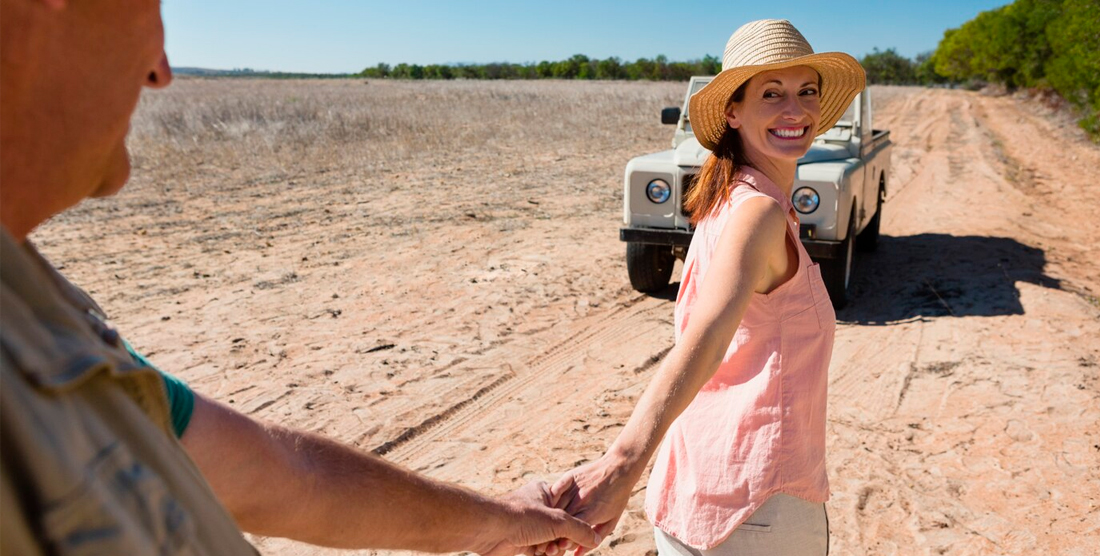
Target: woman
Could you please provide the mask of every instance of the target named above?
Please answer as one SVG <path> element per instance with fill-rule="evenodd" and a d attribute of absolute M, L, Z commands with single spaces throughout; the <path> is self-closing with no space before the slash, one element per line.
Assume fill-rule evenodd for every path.
<path fill-rule="evenodd" d="M 686 259 L 675 311 L 676 344 L 641 397 L 627 425 L 604 456 L 567 473 L 552 487 L 559 506 L 596 527 L 605 536 L 613 530 L 651 456 L 661 445 L 648 485 L 646 505 L 661 555 L 826 555 L 828 535 L 824 504 L 829 494 L 824 455 L 827 374 L 836 320 L 816 263 L 812 263 L 798 238 L 798 220 L 790 199 L 799 158 L 807 152 L 816 136 L 832 127 L 864 85 L 865 73 L 855 58 L 841 53 L 814 54 L 804 37 L 786 20 L 764 20 L 745 24 L 732 35 L 725 50 L 722 73 L 691 99 L 689 112 L 695 137 L 713 153 L 702 167 L 686 205 L 697 227 Z M 554 555 L 561 547 L 545 547 Z"/>

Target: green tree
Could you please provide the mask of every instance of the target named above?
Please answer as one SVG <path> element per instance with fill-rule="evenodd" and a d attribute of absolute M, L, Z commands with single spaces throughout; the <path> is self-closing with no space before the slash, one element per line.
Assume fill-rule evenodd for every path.
<path fill-rule="evenodd" d="M 391 76 L 398 79 L 406 79 L 410 78 L 409 71 L 409 65 L 405 63 L 400 63 L 392 68 Z"/>
<path fill-rule="evenodd" d="M 913 62 L 907 58 L 899 55 L 893 47 L 881 52 L 876 46 L 871 53 L 864 56 L 860 61 L 866 72 L 869 83 L 876 84 L 912 84 L 917 82 Z"/>
<path fill-rule="evenodd" d="M 923 85 L 928 85 L 945 83 L 948 80 L 935 72 L 933 61 L 933 51 L 918 54 L 914 60 L 914 75 L 917 83 Z"/>
<path fill-rule="evenodd" d="M 969 79 L 972 74 L 970 67 L 970 63 L 973 53 L 968 42 L 967 33 L 960 28 L 945 31 L 944 36 L 931 58 L 931 63 L 935 73 L 952 81 L 959 82 Z"/>
<path fill-rule="evenodd" d="M 384 63 L 380 63 L 375 66 L 366 68 L 359 74 L 363 77 L 372 78 L 385 78 L 390 76 L 390 66 Z"/>
<path fill-rule="evenodd" d="M 1013 15 L 1018 21 L 1022 36 L 1016 38 L 1017 42 L 1025 44 L 1018 61 L 1018 73 L 1021 85 L 1029 87 L 1045 86 L 1046 66 L 1053 56 L 1048 28 L 1064 11 L 1064 0 L 1018 0 L 1009 7 Z"/>
<path fill-rule="evenodd" d="M 577 74 L 575 78 L 589 80 L 595 78 L 596 71 L 595 70 L 593 61 L 589 60 L 586 56 L 584 59 L 577 62 Z"/>
<path fill-rule="evenodd" d="M 1062 13 L 1048 25 L 1047 31 L 1053 55 L 1048 64 L 1047 79 L 1052 87 L 1068 100 L 1084 110 L 1084 117 L 1079 124 L 1095 138 L 1100 140 L 1100 30 L 1100 5 L 1094 0 L 1065 0 Z"/>
<path fill-rule="evenodd" d="M 621 61 L 618 57 L 611 57 L 606 59 L 598 61 L 595 74 L 596 79 L 606 79 L 604 80 L 620 79 L 625 76 Z"/>
<path fill-rule="evenodd" d="M 708 54 L 701 60 L 699 74 L 704 75 L 716 75 L 722 71 L 722 63 L 720 59 L 712 55 Z"/>
<path fill-rule="evenodd" d="M 647 78 L 654 81 L 666 80 L 668 75 L 668 61 L 667 56 L 660 54 L 654 59 L 654 63 L 651 74 Z"/>
<path fill-rule="evenodd" d="M 549 78 L 553 77 L 553 64 L 548 61 L 540 61 L 537 66 L 537 71 L 538 77 L 543 78 Z"/>

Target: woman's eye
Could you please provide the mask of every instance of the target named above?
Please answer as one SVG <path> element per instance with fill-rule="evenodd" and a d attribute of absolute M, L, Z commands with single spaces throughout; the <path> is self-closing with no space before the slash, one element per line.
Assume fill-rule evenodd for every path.
<path fill-rule="evenodd" d="M 810 96 L 817 95 L 818 91 L 815 89 L 807 89 L 802 92 L 803 95 Z"/>
<path fill-rule="evenodd" d="M 780 95 L 776 92 L 772 91 L 768 91 L 764 93 L 764 98 L 774 98 L 779 96 Z"/>

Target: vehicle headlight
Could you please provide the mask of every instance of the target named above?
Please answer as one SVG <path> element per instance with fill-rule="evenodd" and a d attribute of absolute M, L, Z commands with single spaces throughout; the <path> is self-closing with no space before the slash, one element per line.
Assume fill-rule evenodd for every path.
<path fill-rule="evenodd" d="M 820 203 L 820 197 L 815 189 L 808 187 L 801 187 L 794 192 L 792 196 L 792 202 L 797 211 L 803 214 L 808 214 L 814 212 L 818 207 Z"/>
<path fill-rule="evenodd" d="M 646 187 L 646 194 L 650 201 L 659 204 L 666 202 L 671 197 L 671 189 L 668 183 L 661 179 L 653 179 Z"/>

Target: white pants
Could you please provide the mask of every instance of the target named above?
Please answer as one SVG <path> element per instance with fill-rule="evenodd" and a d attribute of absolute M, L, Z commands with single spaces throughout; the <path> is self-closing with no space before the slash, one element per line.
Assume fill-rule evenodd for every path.
<path fill-rule="evenodd" d="M 828 521 L 824 505 L 813 503 L 785 494 L 776 494 L 771 497 L 726 539 L 710 550 L 700 550 L 687 545 L 657 528 L 653 529 L 659 556 L 826 556 L 828 552 Z"/>

